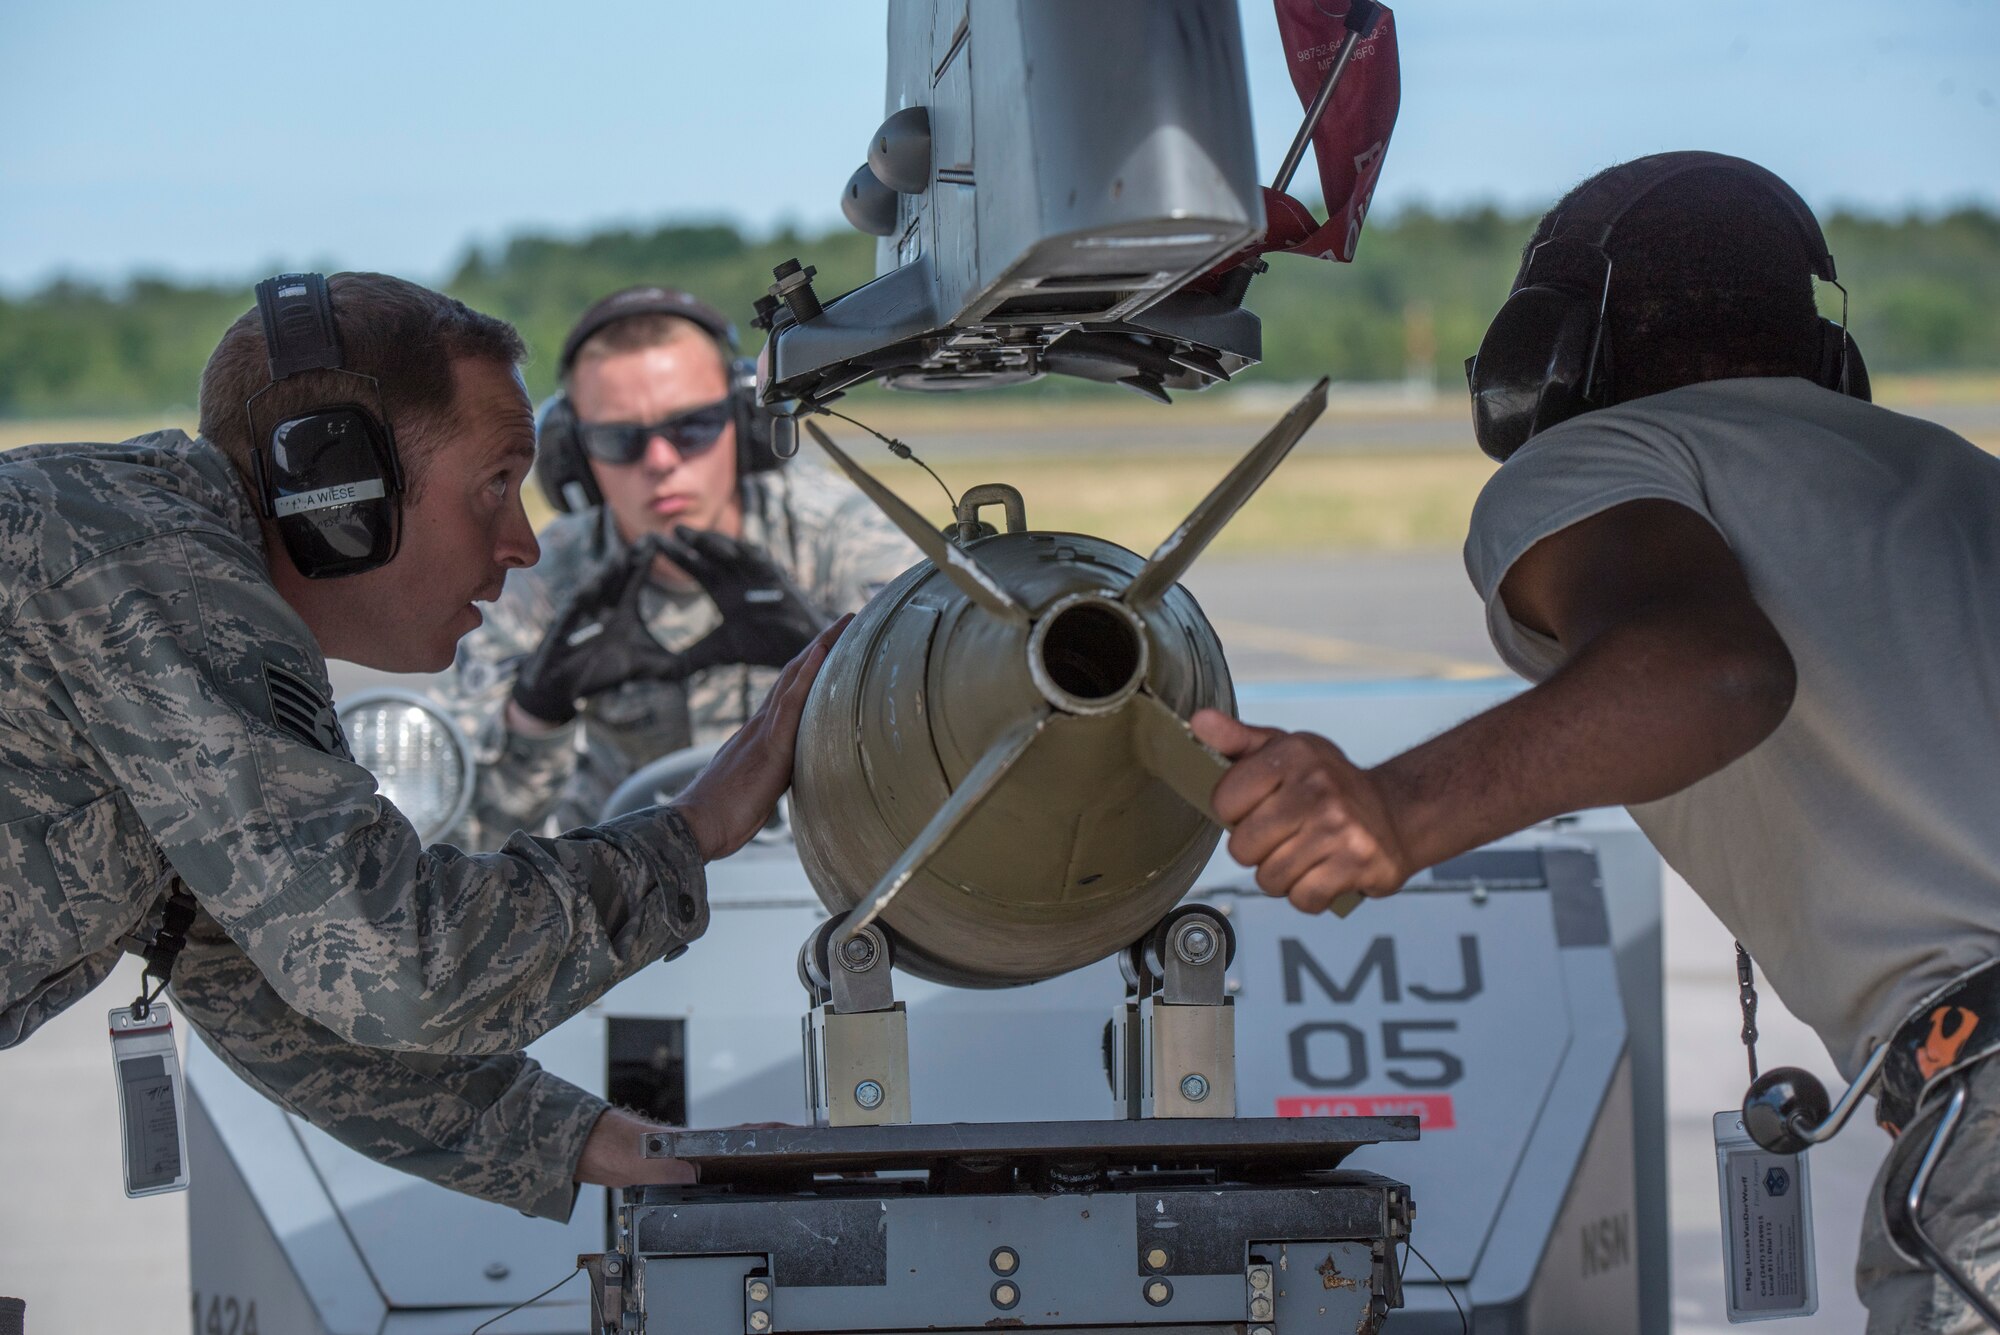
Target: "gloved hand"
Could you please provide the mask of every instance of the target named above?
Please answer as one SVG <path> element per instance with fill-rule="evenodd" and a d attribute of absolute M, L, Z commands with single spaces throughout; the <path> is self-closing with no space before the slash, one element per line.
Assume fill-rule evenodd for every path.
<path fill-rule="evenodd" d="M 828 623 L 787 575 L 761 550 L 714 531 L 700 531 L 684 525 L 676 528 L 674 539 L 659 539 L 659 551 L 697 581 L 718 607 L 723 623 L 683 653 L 689 674 L 727 663 L 781 668 L 793 660 Z"/>
<path fill-rule="evenodd" d="M 685 655 L 662 646 L 647 629 L 639 601 L 662 545 L 651 537 L 632 545 L 577 591 L 534 651 L 520 665 L 512 694 L 513 702 L 531 718 L 555 726 L 576 717 L 576 701 L 635 679 L 680 680 L 690 672 Z"/>

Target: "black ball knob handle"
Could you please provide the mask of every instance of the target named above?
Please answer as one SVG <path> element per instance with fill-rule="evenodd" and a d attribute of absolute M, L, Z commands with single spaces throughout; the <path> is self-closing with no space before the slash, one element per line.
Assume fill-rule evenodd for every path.
<path fill-rule="evenodd" d="M 1797 1154 L 1811 1145 L 1802 1132 L 1818 1128 L 1828 1117 L 1831 1105 L 1823 1083 L 1808 1071 L 1794 1067 L 1780 1067 L 1765 1072 L 1754 1081 L 1745 1095 L 1742 1110 L 1744 1129 L 1759 1146 L 1772 1153 Z"/>
<path fill-rule="evenodd" d="M 866 165 L 883 185 L 900 194 L 919 194 L 926 191 L 931 178 L 932 158 L 932 138 L 927 107 L 911 106 L 897 111 L 882 123 L 869 147 Z"/>
<path fill-rule="evenodd" d="M 882 183 L 865 162 L 850 177 L 843 191 L 841 209 L 848 222 L 858 230 L 879 237 L 891 236 L 898 230 L 899 194 Z"/>

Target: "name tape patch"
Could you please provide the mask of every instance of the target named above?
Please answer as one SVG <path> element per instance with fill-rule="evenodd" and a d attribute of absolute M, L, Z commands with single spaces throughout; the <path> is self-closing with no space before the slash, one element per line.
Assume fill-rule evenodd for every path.
<path fill-rule="evenodd" d="M 273 504 L 274 514 L 281 518 L 301 513 L 382 498 L 386 493 L 385 482 L 380 478 L 336 484 L 306 492 L 278 497 Z"/>

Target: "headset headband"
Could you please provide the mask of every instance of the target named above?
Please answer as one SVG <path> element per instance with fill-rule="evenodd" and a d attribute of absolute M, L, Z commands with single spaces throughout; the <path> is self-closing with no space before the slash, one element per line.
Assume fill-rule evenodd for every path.
<path fill-rule="evenodd" d="M 733 359 L 738 351 L 735 326 L 718 310 L 685 291 L 644 284 L 616 292 L 597 301 L 582 314 L 565 339 L 560 352 L 557 369 L 559 378 L 567 377 L 583 344 L 603 329 L 620 320 L 641 315 L 667 315 L 680 317 L 698 325 L 725 349 L 727 357 Z"/>
<path fill-rule="evenodd" d="M 302 371 L 317 369 L 342 370 L 342 358 L 325 276 L 317 273 L 281 274 L 257 283 L 255 291 L 267 347 L 269 375 L 274 383 Z"/>
<path fill-rule="evenodd" d="M 1813 276 L 1838 288 L 1834 263 L 1818 221 L 1790 185 L 1757 164 L 1722 154 L 1687 151 L 1651 155 L 1605 171 L 1581 188 L 1539 228 L 1523 258 L 1508 299 L 1494 317 L 1466 369 L 1473 402 L 1475 436 L 1484 452 L 1502 462 L 1538 432 L 1614 400 L 1611 384 L 1616 370 L 1605 336 L 1614 262 L 1608 247 L 1620 220 L 1653 190 L 1689 171 L 1719 167 L 1778 203 L 1790 217 Z M 1845 289 L 1840 323 L 1815 316 L 1818 349 L 1810 379 L 1821 386 L 1864 400 L 1870 398 L 1866 368 L 1845 325 Z"/>
<path fill-rule="evenodd" d="M 1650 155 L 1610 169 L 1585 189 L 1549 222 L 1548 234 L 1532 248 L 1518 271 L 1513 290 L 1526 286 L 1536 257 L 1542 247 L 1556 240 L 1578 240 L 1603 251 L 1620 219 L 1656 188 L 1689 171 L 1705 168 L 1730 169 L 1756 182 L 1783 205 L 1797 231 L 1815 277 L 1828 282 L 1838 281 L 1833 260 L 1818 221 L 1797 193 L 1777 175 L 1749 160 L 1705 151 L 1678 151 Z"/>

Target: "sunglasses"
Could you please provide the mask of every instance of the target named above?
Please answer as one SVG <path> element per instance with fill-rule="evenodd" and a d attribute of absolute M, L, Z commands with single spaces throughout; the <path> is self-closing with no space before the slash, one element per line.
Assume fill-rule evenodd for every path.
<path fill-rule="evenodd" d="M 727 398 L 681 412 L 651 424 L 608 422 L 578 424 L 578 437 L 587 455 L 606 464 L 626 465 L 642 459 L 651 439 L 663 436 L 682 459 L 692 459 L 712 449 L 732 420 L 731 401 Z"/>

